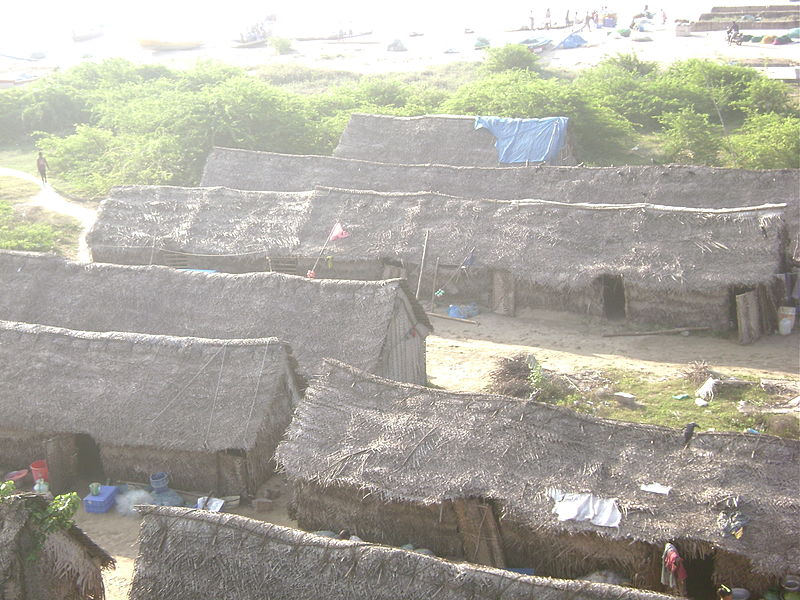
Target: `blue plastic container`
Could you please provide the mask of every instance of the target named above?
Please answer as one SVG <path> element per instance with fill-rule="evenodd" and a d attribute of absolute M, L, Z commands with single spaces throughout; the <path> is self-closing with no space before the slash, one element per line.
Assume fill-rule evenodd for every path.
<path fill-rule="evenodd" d="M 154 492 L 159 492 L 167 489 L 169 481 L 169 474 L 165 472 L 158 472 L 150 476 L 150 483 L 152 488 Z"/>
<path fill-rule="evenodd" d="M 100 487 L 100 493 L 96 495 L 87 495 L 83 500 L 84 507 L 86 512 L 95 513 L 104 513 L 109 511 L 114 504 L 117 491 L 116 486 L 103 486 Z"/>

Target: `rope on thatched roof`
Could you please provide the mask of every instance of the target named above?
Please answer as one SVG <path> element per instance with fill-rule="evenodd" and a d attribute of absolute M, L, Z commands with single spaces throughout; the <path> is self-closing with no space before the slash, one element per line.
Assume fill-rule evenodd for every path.
<path fill-rule="evenodd" d="M 307 222 L 299 232 L 301 246 L 298 255 L 307 255 L 317 247 L 307 241 L 330 221 L 341 218 L 351 235 L 328 250 L 338 260 L 376 260 L 390 258 L 416 264 L 421 254 L 425 231 L 430 231 L 428 252 L 446 264 L 460 264 L 469 248 L 475 248 L 476 266 L 508 271 L 522 281 L 549 289 L 585 289 L 602 275 L 620 275 L 627 284 L 660 292 L 671 290 L 682 294 L 716 290 L 725 286 L 763 283 L 780 269 L 784 240 L 783 203 L 733 209 L 705 209 L 644 204 L 626 205 L 576 204 L 538 200 L 472 200 L 432 193 L 392 193 L 319 187 L 311 201 Z"/>
<path fill-rule="evenodd" d="M 602 536 L 661 544 L 675 538 L 699 540 L 751 559 L 757 572 L 778 573 L 800 562 L 800 524 L 794 517 L 800 510 L 797 480 L 787 467 L 800 461 L 800 442 L 766 435 L 707 433 L 696 435 L 693 446 L 685 451 L 681 430 L 600 419 L 559 407 L 493 395 L 441 391 L 388 381 L 335 361 L 326 361 L 325 373 L 310 385 L 276 454 L 277 461 L 292 479 L 369 492 L 390 501 L 430 505 L 471 496 L 493 500 L 510 519 L 527 527 L 571 532 L 590 531 Z M 601 498 L 616 498 L 625 516 L 617 529 L 570 521 L 557 522 L 546 490 L 551 487 L 570 492 L 590 492 Z M 743 539 L 723 537 L 717 520 L 720 513 L 729 509 L 731 496 L 738 498 L 739 510 L 750 518 Z M 643 491 L 640 486 L 656 482 L 673 488 L 668 497 Z"/>
<path fill-rule="evenodd" d="M 404 550 L 367 543 L 332 539 L 230 514 L 167 507 L 139 506 L 144 517 L 140 537 L 140 550 L 132 587 L 131 600 L 159 597 L 181 600 L 199 597 L 235 595 L 240 600 L 262 598 L 266 588 L 272 597 L 297 600 L 369 598 L 373 600 L 395 600 L 399 593 L 408 600 L 460 600 L 467 597 L 476 600 L 565 600 L 666 600 L 666 596 L 611 585 L 523 576 L 493 568 L 453 562 Z M 199 556 L 204 568 L 196 568 Z"/>
<path fill-rule="evenodd" d="M 122 331 L 210 338 L 264 338 L 274 336 L 291 344 L 294 356 L 304 376 L 318 372 L 323 357 L 341 358 L 369 371 L 378 368 L 389 324 L 394 317 L 398 298 L 408 304 L 422 336 L 433 328 L 419 303 L 402 280 L 358 281 L 313 279 L 275 273 L 252 273 L 238 274 L 187 272 L 161 266 L 128 266 L 94 263 L 83 265 L 49 255 L 0 251 L 0 277 L 9 293 L 0 295 L 0 317 L 11 320 L 44 324 L 88 331 Z"/>
<path fill-rule="evenodd" d="M 215 451 L 252 448 L 263 425 L 270 416 L 288 421 L 291 399 L 286 397 L 286 386 L 295 386 L 289 345 L 273 338 L 221 340 L 113 332 L 85 332 L 40 325 L 0 321 L 0 421 L 9 429 L 38 432 L 89 433 L 97 442 L 122 446 L 145 446 L 190 451 Z M 218 358 L 226 353 L 230 359 L 223 363 Z"/>

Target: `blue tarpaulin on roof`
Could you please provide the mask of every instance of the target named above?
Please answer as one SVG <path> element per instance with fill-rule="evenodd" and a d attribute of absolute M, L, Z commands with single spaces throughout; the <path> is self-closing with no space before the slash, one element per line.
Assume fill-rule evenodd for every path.
<path fill-rule="evenodd" d="M 565 142 L 568 117 L 553 117 L 537 119 L 520 119 L 497 117 L 486 117 L 478 116 L 475 122 L 475 129 L 485 128 L 495 136 L 499 163 L 553 162 L 558 156 Z"/>

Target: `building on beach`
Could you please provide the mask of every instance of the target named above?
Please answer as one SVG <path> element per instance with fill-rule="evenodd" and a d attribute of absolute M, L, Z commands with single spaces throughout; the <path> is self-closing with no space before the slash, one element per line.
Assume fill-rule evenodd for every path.
<path fill-rule="evenodd" d="M 432 328 L 427 317 L 403 280 L 357 281 L 317 280 L 276 273 L 227 274 L 185 271 L 159 266 L 136 267 L 94 263 L 80 264 L 49 255 L 0 251 L 0 274 L 6 293 L 0 295 L 0 318 L 87 331 L 119 331 L 163 335 L 223 339 L 236 339 L 276 337 L 290 343 L 300 376 L 307 379 L 320 370 L 324 356 L 350 361 L 360 368 L 400 381 L 426 383 L 425 338 Z"/>
<path fill-rule="evenodd" d="M 454 562 L 401 549 L 354 541 L 337 540 L 231 514 L 152 506 L 144 506 L 139 549 L 130 600 L 165 598 L 176 600 L 196 600 L 234 597 L 238 600 L 261 600 L 268 589 L 268 598 L 300 600 L 351 600 L 358 597 L 376 600 L 397 600 L 399 593 L 404 600 L 460 600 L 467 598 L 478 600 L 625 600 L 668 600 L 668 596 L 613 585 L 525 576 L 502 570 Z M 198 556 L 204 557 L 202 567 L 198 567 Z"/>
<path fill-rule="evenodd" d="M 54 491 L 68 490 L 82 473 L 96 480 L 148 481 L 151 473 L 169 472 L 171 485 L 178 489 L 214 491 L 218 494 L 253 494 L 274 471 L 272 455 L 287 426 L 300 395 L 289 345 L 274 339 L 207 339 L 114 332 L 108 333 L 88 332 L 0 320 L 0 424 L 0 457 L 13 468 L 46 458 Z"/>
<path fill-rule="evenodd" d="M 341 363 L 326 361 L 326 373 L 310 386 L 275 457 L 295 486 L 294 511 L 301 529 L 347 529 L 366 540 L 393 545 L 413 544 L 431 549 L 438 555 L 498 566 L 529 567 L 544 576 L 575 578 L 597 570 L 613 570 L 627 577 L 635 587 L 660 591 L 662 551 L 669 541 L 679 548 L 689 573 L 690 595 L 713 593 L 715 583 L 745 588 L 758 595 L 800 565 L 797 480 L 791 468 L 800 458 L 800 442 L 771 436 L 724 433 L 698 433 L 686 450 L 681 430 L 600 419 L 555 406 L 494 395 L 450 392 L 397 383 L 358 371 Z M 604 508 L 591 521 L 570 519 L 568 510 L 555 515 L 558 501 L 581 498 Z M 726 534 L 726 525 L 737 520 L 746 522 L 741 538 Z M 656 484 L 660 494 L 641 489 Z"/>

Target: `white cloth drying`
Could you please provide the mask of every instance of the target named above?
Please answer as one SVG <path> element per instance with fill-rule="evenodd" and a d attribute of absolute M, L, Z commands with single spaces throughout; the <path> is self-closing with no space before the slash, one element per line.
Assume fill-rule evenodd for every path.
<path fill-rule="evenodd" d="M 613 498 L 609 499 L 601 498 L 589 493 L 568 493 L 555 489 L 549 489 L 549 496 L 556 502 L 553 510 L 559 521 L 573 520 L 580 521 L 589 520 L 592 524 L 605 527 L 617 527 L 621 520 L 621 513 L 617 505 L 617 500 Z"/>

